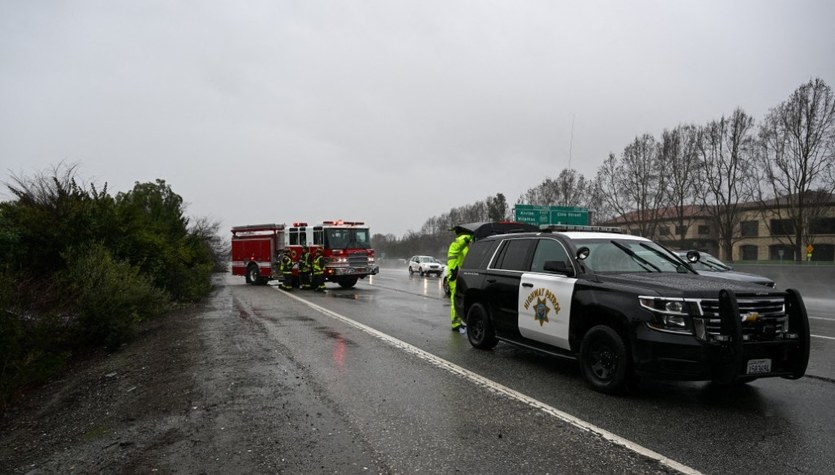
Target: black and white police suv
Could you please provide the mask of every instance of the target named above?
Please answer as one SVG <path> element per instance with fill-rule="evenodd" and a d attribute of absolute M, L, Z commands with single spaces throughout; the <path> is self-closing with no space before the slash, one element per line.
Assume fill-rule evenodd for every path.
<path fill-rule="evenodd" d="M 619 228 L 573 227 L 553 227 L 548 231 L 495 235 L 473 242 L 460 271 L 454 300 L 457 313 L 465 316 L 469 341 L 475 348 L 492 349 L 500 340 L 559 356 L 578 359 L 584 379 L 596 390 L 607 393 L 621 392 L 640 376 L 682 380 L 712 380 L 725 385 L 767 377 L 801 378 L 805 373 L 809 355 L 809 322 L 802 299 L 797 290 L 777 290 L 758 285 L 697 275 L 686 261 L 650 239 L 619 233 Z"/>

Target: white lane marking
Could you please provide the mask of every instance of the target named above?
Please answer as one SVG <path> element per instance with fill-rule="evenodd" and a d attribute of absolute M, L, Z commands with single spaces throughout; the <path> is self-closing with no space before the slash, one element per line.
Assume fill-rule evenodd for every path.
<path fill-rule="evenodd" d="M 375 329 L 301 298 L 288 292 L 275 288 L 275 290 L 283 293 L 288 297 L 300 302 L 321 313 L 367 333 L 395 347 L 403 350 L 433 365 L 451 372 L 487 389 L 521 402 L 585 431 L 595 434 L 615 444 L 626 448 L 684 474 L 701 474 L 696 469 L 689 467 L 629 440 L 555 408 L 540 401 L 470 371 L 453 363 Z"/>
<path fill-rule="evenodd" d="M 835 319 L 831 318 L 824 317 L 820 317 L 808 316 L 809 319 L 829 321 L 835 321 Z M 813 335 L 809 335 L 812 337 L 831 340 L 835 340 L 835 337 L 824 336 L 820 335 L 816 335 L 812 334 Z"/>

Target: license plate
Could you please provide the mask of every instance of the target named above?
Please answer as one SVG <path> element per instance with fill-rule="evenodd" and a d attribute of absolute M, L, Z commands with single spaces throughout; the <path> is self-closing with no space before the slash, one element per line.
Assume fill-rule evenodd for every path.
<path fill-rule="evenodd" d="M 771 359 L 753 359 L 748 361 L 747 366 L 747 370 L 746 374 L 763 374 L 771 372 Z"/>

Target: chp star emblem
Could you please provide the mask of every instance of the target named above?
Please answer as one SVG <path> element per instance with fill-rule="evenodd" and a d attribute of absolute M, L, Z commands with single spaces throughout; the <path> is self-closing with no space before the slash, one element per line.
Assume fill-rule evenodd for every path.
<path fill-rule="evenodd" d="M 549 317 L 552 310 L 556 319 L 561 309 L 556 296 L 549 289 L 543 288 L 539 288 L 532 291 L 527 297 L 522 305 L 525 310 L 532 310 L 534 314 L 534 319 L 542 326 L 550 321 Z"/>
<path fill-rule="evenodd" d="M 540 323 L 540 327 L 544 325 L 544 323 L 549 322 L 548 315 L 551 309 L 547 306 L 547 302 L 545 298 L 537 299 L 537 303 L 534 307 L 535 313 L 535 319 Z"/>

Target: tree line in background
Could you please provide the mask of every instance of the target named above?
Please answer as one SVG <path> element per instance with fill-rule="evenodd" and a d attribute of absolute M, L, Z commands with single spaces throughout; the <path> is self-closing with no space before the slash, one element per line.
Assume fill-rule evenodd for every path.
<path fill-rule="evenodd" d="M 814 241 L 809 224 L 831 201 L 835 186 L 835 97 L 830 87 L 821 79 L 813 79 L 798 87 L 786 100 L 770 110 L 759 124 L 741 108 L 702 125 L 682 124 L 663 131 L 659 139 L 648 133 L 638 136 L 617 155 L 611 153 L 590 181 L 573 169 L 563 169 L 555 179 L 548 178 L 521 195 L 516 203 L 544 206 L 575 206 L 589 208 L 592 224 L 623 221 L 626 215 L 642 236 L 655 237 L 661 219 L 676 221 L 677 238 L 682 242 L 693 219 L 694 206 L 715 225 L 723 256 L 730 259 L 733 246 L 740 236 L 740 215 L 742 210 L 757 204 L 768 227 L 772 221 L 791 224 L 783 230 L 769 229 L 770 233 L 777 236 L 796 249 L 795 256 L 799 261 L 804 254 L 802 247 Z M 400 239 L 392 235 L 375 235 L 375 246 L 382 255 L 401 258 L 416 254 L 436 254 L 444 252 L 453 235 L 447 230 L 456 224 L 472 221 L 512 219 L 503 194 L 499 193 L 475 204 L 454 209 L 443 215 L 427 219 L 419 232 L 410 232 Z"/>
<path fill-rule="evenodd" d="M 425 255 L 436 256 L 445 260 L 447 248 L 455 235 L 451 228 L 459 224 L 487 221 L 501 221 L 507 219 L 509 212 L 507 201 L 503 194 L 499 193 L 494 196 L 490 196 L 473 204 L 454 208 L 447 213 L 427 219 L 419 232 L 410 231 L 406 235 L 399 239 L 392 234 L 375 234 L 372 238 L 372 246 L 380 256 L 385 256 L 389 258 L 407 258 L 413 255 Z"/>
<path fill-rule="evenodd" d="M 104 347 L 113 349 L 129 339 L 141 321 L 160 315 L 174 306 L 198 300 L 211 290 L 211 275 L 214 270 L 225 269 L 227 250 L 218 235 L 219 224 L 201 218 L 192 224 L 184 215 L 183 200 L 162 179 L 152 183 L 136 183 L 131 191 L 109 195 L 106 184 L 100 191 L 95 185 L 82 185 L 75 177 L 75 167 L 61 164 L 48 173 L 28 178 L 15 178 L 5 185 L 16 200 L 0 203 L 0 362 L 0 410 L 22 387 L 45 380 L 56 372 L 70 356 Z"/>

